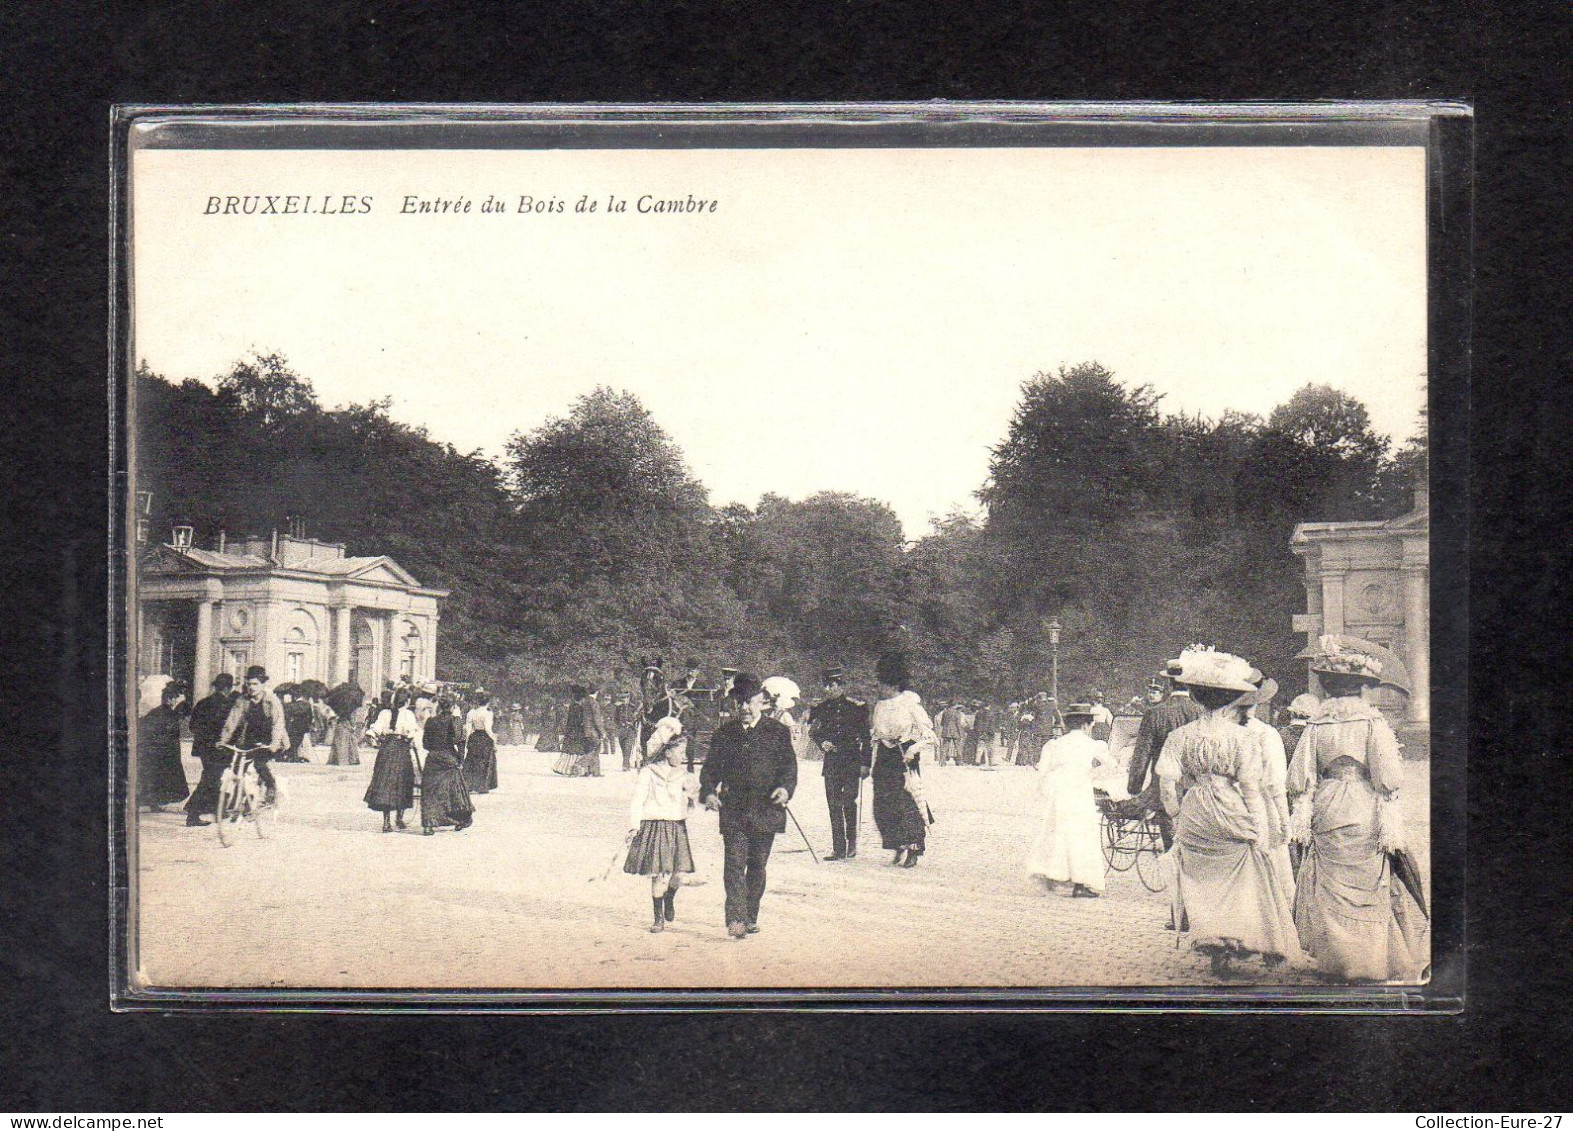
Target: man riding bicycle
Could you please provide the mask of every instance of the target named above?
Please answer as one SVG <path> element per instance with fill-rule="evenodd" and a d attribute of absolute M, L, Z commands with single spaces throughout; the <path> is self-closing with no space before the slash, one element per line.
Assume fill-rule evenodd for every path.
<path fill-rule="evenodd" d="M 245 750 L 255 750 L 252 756 L 258 779 L 265 789 L 265 804 L 271 804 L 276 798 L 276 783 L 268 762 L 273 755 L 289 748 L 289 736 L 285 726 L 283 705 L 268 687 L 268 674 L 261 665 L 247 667 L 243 684 L 243 694 L 236 699 L 225 722 L 219 742 Z"/>

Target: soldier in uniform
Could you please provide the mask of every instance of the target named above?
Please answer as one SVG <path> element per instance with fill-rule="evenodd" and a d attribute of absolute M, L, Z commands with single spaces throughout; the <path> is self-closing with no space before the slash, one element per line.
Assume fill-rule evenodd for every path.
<path fill-rule="evenodd" d="M 857 855 L 860 782 L 869 776 L 871 768 L 870 716 L 867 704 L 845 695 L 844 672 L 840 667 L 831 667 L 824 672 L 825 699 L 812 710 L 811 739 L 824 752 L 823 775 L 833 840 L 833 850 L 826 860 L 850 859 Z"/>

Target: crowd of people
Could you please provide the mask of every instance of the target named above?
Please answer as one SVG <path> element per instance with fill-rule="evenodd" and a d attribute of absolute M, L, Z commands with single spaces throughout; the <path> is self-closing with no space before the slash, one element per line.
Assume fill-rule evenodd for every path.
<path fill-rule="evenodd" d="M 1397 805 L 1404 772 L 1395 735 L 1362 691 L 1386 682 L 1379 657 L 1329 637 L 1312 664 L 1327 698 L 1300 695 L 1272 723 L 1277 684 L 1241 657 L 1200 645 L 1181 652 L 1121 714 L 1141 713 L 1133 747 L 1110 751 L 1112 715 L 1096 691 L 1062 709 L 1046 693 L 1002 706 L 953 698 L 931 719 L 900 653 L 879 658 L 873 703 L 850 696 L 842 669 L 823 672 L 823 698 L 804 708 L 795 682 L 723 668 L 717 685 L 706 686 L 692 660 L 679 679 L 667 680 L 661 659 L 645 660 L 638 693 L 609 694 L 575 684 L 565 700 L 495 708 L 485 690 L 402 683 L 369 700 L 354 684 L 269 687 L 265 670 L 250 667 L 239 689 L 228 674 L 215 677 L 210 695 L 187 708 L 187 688 L 171 680 L 140 723 L 138 801 L 156 808 L 184 800 L 188 824 L 201 825 L 214 808 L 230 745 L 249 745 L 270 798 L 276 787 L 268 762 L 302 757 L 307 744 L 326 747 L 330 765 L 358 765 L 363 745 L 376 747 L 365 803 L 388 833 L 408 828 L 405 815 L 418 806 L 422 834 L 468 829 L 475 819 L 475 797 L 498 788 L 497 746 L 518 744 L 558 755 L 552 771 L 569 777 L 600 777 L 608 766 L 636 772 L 623 871 L 651 880 L 652 932 L 672 921 L 682 876 L 695 868 L 686 822 L 696 805 L 720 812 L 727 932 L 739 940 L 757 932 L 772 843 L 786 831 L 801 760 L 821 762 L 835 861 L 856 858 L 866 780 L 875 827 L 892 866 L 913 869 L 925 854 L 934 816 L 924 790 L 923 769 L 935 765 L 1036 767 L 1036 823 L 1026 855 L 1026 872 L 1076 899 L 1103 895 L 1107 866 L 1099 835 L 1109 811 L 1150 823 L 1162 845 L 1172 929 L 1184 933 L 1220 977 L 1248 958 L 1267 968 L 1305 962 L 1342 981 L 1414 980 L 1424 969 L 1424 897 Z M 189 727 L 203 776 L 189 793 L 179 754 L 182 722 Z"/>
<path fill-rule="evenodd" d="M 1376 655 L 1337 637 L 1324 637 L 1312 664 L 1326 698 L 1301 695 L 1290 704 L 1280 729 L 1269 724 L 1277 683 L 1239 656 L 1205 647 L 1189 648 L 1159 672 L 1125 771 L 1125 788 L 1104 790 L 1102 803 L 1124 817 L 1152 821 L 1163 846 L 1170 898 L 1169 929 L 1185 932 L 1193 948 L 1209 957 L 1214 975 L 1228 976 L 1236 962 L 1255 958 L 1269 971 L 1286 963 L 1309 964 L 1337 982 L 1414 981 L 1424 977 L 1426 905 L 1418 866 L 1408 846 L 1398 799 L 1405 771 L 1392 727 L 1362 692 L 1383 684 L 1407 691 Z M 1065 710 L 1066 733 L 1044 745 L 1038 767 L 1041 822 L 1028 854 L 1027 872 L 1077 898 L 1101 895 L 1106 867 L 1099 845 L 1101 815 L 1095 779 L 1099 770 L 1114 768 L 1108 744 L 1093 737 L 1094 707 L 1082 702 Z"/>

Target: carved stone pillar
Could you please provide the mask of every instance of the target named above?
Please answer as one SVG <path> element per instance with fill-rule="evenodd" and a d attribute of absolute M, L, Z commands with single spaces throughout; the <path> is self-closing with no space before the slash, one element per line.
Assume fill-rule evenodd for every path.
<path fill-rule="evenodd" d="M 214 649 L 214 604 L 205 594 L 197 603 L 197 609 L 191 699 L 193 703 L 207 694 L 212 677 L 211 661 Z"/>
<path fill-rule="evenodd" d="M 1407 721 L 1418 726 L 1429 725 L 1429 615 L 1428 570 L 1426 565 L 1406 561 L 1403 577 L 1405 658 L 1412 684 L 1407 713 Z"/>

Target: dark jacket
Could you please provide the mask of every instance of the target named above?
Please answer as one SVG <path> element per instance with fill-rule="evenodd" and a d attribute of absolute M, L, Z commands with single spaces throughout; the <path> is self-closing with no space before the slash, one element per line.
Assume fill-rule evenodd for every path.
<path fill-rule="evenodd" d="M 1147 710 L 1141 721 L 1129 765 L 1127 788 L 1133 796 L 1141 795 L 1148 784 L 1148 775 L 1161 752 L 1167 736 L 1180 727 L 1201 717 L 1206 712 L 1187 694 L 1177 694 Z"/>
<path fill-rule="evenodd" d="M 232 699 L 230 693 L 214 692 L 196 703 L 189 717 L 189 724 L 193 740 L 192 755 L 200 759 L 206 757 L 221 757 L 227 764 L 230 755 L 216 751 L 216 747 L 230 711 Z"/>
<path fill-rule="evenodd" d="M 719 824 L 721 834 L 780 834 L 786 830 L 786 810 L 769 800 L 772 791 L 784 787 L 790 799 L 797 785 L 797 763 L 788 726 L 767 717 L 747 731 L 739 719 L 730 720 L 717 728 L 701 772 L 701 796 L 705 798 L 719 794 L 722 804 Z"/>
<path fill-rule="evenodd" d="M 831 742 L 835 748 L 824 752 L 823 773 L 826 778 L 846 779 L 859 777 L 871 767 L 870 719 L 867 704 L 842 696 L 823 701 L 813 708 L 809 735 L 816 746 L 823 750 L 822 743 Z"/>

